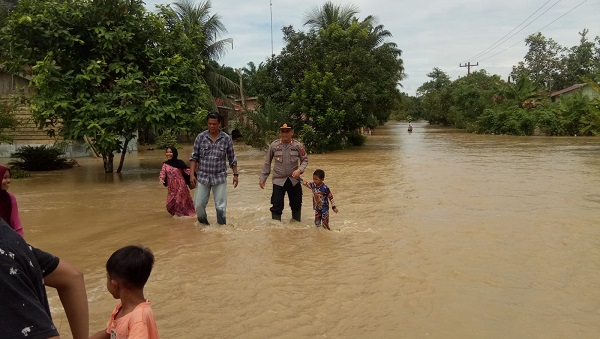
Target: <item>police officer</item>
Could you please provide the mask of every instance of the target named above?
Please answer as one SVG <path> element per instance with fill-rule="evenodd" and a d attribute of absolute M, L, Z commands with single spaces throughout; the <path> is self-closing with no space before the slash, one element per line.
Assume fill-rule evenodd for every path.
<path fill-rule="evenodd" d="M 292 218 L 298 221 L 301 221 L 302 191 L 302 186 L 299 182 L 298 179 L 308 165 L 308 159 L 304 145 L 300 142 L 292 138 L 294 132 L 292 127 L 285 122 L 280 128 L 281 138 L 272 142 L 266 154 L 259 181 L 260 188 L 264 189 L 265 183 L 271 171 L 271 163 L 274 162 L 273 169 L 273 189 L 271 199 L 271 205 L 272 219 L 276 220 L 280 220 L 284 206 L 284 196 L 287 191 L 289 201 L 289 205 L 292 211 Z"/>

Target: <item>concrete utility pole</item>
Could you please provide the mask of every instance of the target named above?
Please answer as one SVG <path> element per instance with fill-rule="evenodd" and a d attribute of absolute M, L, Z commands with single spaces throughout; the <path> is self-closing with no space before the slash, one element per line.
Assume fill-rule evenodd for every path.
<path fill-rule="evenodd" d="M 478 65 L 478 61 L 476 64 L 472 64 L 469 62 L 464 65 L 460 64 L 458 65 L 461 67 L 467 67 L 468 71 L 468 75 L 470 75 L 470 71 L 471 67 L 479 66 Z"/>

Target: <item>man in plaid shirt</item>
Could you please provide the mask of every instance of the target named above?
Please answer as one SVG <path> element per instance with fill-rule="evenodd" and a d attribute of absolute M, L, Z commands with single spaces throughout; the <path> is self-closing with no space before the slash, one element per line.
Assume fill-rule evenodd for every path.
<path fill-rule="evenodd" d="M 207 115 L 208 130 L 202 132 L 196 137 L 190 161 L 190 181 L 192 188 L 196 188 L 194 203 L 198 221 L 203 224 L 209 225 L 206 212 L 206 206 L 208 202 L 211 189 L 212 189 L 215 205 L 218 224 L 222 225 L 226 224 L 226 217 L 227 195 L 226 187 L 227 169 L 226 160 L 228 160 L 233 173 L 233 184 L 235 189 L 238 184 L 237 160 L 234 153 L 233 142 L 230 136 L 220 129 L 220 125 L 219 116 L 215 113 L 211 113 Z"/>

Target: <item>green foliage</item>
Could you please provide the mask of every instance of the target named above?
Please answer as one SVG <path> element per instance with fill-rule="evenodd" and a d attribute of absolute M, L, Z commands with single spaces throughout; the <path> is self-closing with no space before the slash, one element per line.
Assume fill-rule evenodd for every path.
<path fill-rule="evenodd" d="M 213 97 L 227 100 L 226 94 L 239 92 L 238 84 L 228 77 L 232 75 L 227 67 L 222 67 L 216 62 L 229 48 L 233 48 L 233 42 L 232 38 L 220 39 L 221 35 L 227 32 L 218 14 L 211 13 L 212 6 L 210 0 L 201 1 L 197 6 L 193 0 L 179 0 L 171 5 L 159 6 L 161 15 L 165 19 L 168 31 L 174 33 L 176 48 L 173 52 L 187 57 L 191 59 L 200 58 L 204 64 L 200 75 Z M 212 100 L 210 108 L 215 111 L 216 107 Z"/>
<path fill-rule="evenodd" d="M 527 135 L 532 135 L 535 127 L 535 121 L 533 116 L 529 110 L 524 109 L 514 106 L 496 106 L 496 107 L 485 109 L 483 113 L 479 118 L 477 122 L 478 127 L 476 131 L 480 133 L 493 134 Z"/>
<path fill-rule="evenodd" d="M 511 77 L 516 80 L 526 77 L 541 89 L 549 91 L 559 90 L 581 82 L 583 78 L 592 78 L 600 68 L 600 38 L 596 36 L 595 41 L 590 41 L 587 37 L 589 30 L 585 29 L 579 33 L 581 37 L 579 45 L 568 48 L 563 47 L 550 38 L 546 38 L 540 33 L 529 36 L 525 41 L 529 49 L 524 57 L 524 61 L 513 67 Z"/>
<path fill-rule="evenodd" d="M 366 141 L 366 137 L 359 133 L 353 133 L 355 134 L 351 134 L 348 138 L 349 143 L 354 146 L 360 146 L 364 145 L 365 141 Z"/>
<path fill-rule="evenodd" d="M 271 142 L 279 137 L 278 130 L 281 125 L 285 122 L 289 122 L 289 117 L 286 110 L 277 107 L 272 101 L 268 100 L 265 104 L 259 107 L 254 111 L 244 111 L 243 115 L 246 119 L 238 123 L 236 127 L 240 132 L 244 141 L 251 146 L 261 149 L 265 149 Z M 295 137 L 298 137 L 297 132 Z"/>
<path fill-rule="evenodd" d="M 180 130 L 188 127 L 187 123 L 200 108 L 214 105 L 207 84 L 203 77 L 204 61 L 196 46 L 188 43 L 182 23 L 171 22 L 167 12 L 156 14 L 146 11 L 141 0 L 100 0 L 96 1 L 62 0 L 39 1 L 35 0 L 20 0 L 0 35 L 0 58 L 14 71 L 22 69 L 24 65 L 33 66 L 34 74 L 31 86 L 37 90 L 31 102 L 32 113 L 37 123 L 52 135 L 57 134 L 68 140 L 78 140 L 88 136 L 94 147 L 102 154 L 105 161 L 105 171 L 112 172 L 113 152 L 121 152 L 126 144 L 135 137 L 138 131 L 160 134 L 165 129 Z M 123 156 L 117 172 L 122 168 Z"/>
<path fill-rule="evenodd" d="M 16 168 L 29 171 L 48 171 L 68 168 L 72 167 L 63 156 L 65 152 L 59 147 L 52 145 L 43 145 L 39 146 L 25 146 L 21 147 L 11 155 L 11 157 L 21 159 L 19 160 L 10 162 L 10 164 Z"/>
<path fill-rule="evenodd" d="M 11 175 L 11 179 L 18 179 L 28 177 L 30 177 L 30 173 L 27 171 L 17 167 L 13 166 L 10 169 Z"/>
<path fill-rule="evenodd" d="M 18 124 L 18 122 L 14 115 L 14 112 L 17 106 L 17 102 L 13 100 L 0 100 L 0 143 L 5 142 L 12 143 L 12 137 L 6 133 L 8 129 L 9 130 L 14 130 Z"/>
<path fill-rule="evenodd" d="M 165 149 L 170 146 L 175 147 L 179 146 L 178 145 L 177 138 L 177 134 L 171 130 L 165 130 L 158 138 L 156 142 L 156 147 L 160 149 Z"/>
<path fill-rule="evenodd" d="M 391 35 L 371 17 L 362 21 L 357 20 L 351 7 L 339 7 L 327 2 L 321 9 L 309 14 L 307 23 L 312 28 L 307 32 L 296 31 L 291 27 L 285 27 L 283 31 L 286 44 L 281 54 L 267 61 L 264 68 L 258 70 L 256 85 L 260 98 L 270 98 L 279 106 L 288 108 L 295 125 L 297 133 L 312 152 L 340 149 L 348 146 L 350 136 L 362 127 L 373 127 L 388 120 L 391 112 L 397 107 L 399 93 L 396 87 L 405 75 L 400 51 L 395 44 L 385 41 Z M 303 128 L 307 123 L 311 128 Z"/>

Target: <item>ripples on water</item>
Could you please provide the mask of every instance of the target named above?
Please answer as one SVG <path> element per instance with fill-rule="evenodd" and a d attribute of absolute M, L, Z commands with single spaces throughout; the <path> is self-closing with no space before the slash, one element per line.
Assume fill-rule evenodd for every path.
<path fill-rule="evenodd" d="M 105 289 L 104 262 L 115 249 L 131 243 L 148 245 L 155 253 L 157 261 L 145 293 L 152 301 L 162 338 L 312 338 L 316 337 L 351 338 L 431 337 L 436 338 L 537 338 L 596 337 L 600 331 L 599 244 L 600 198 L 600 141 L 596 138 L 553 138 L 474 135 L 418 123 L 409 135 L 406 124 L 394 123 L 376 129 L 363 148 L 311 156 L 305 178 L 318 168 L 323 168 L 340 212 L 331 216 L 332 232 L 313 227 L 310 199 L 305 189 L 302 223 L 293 223 L 287 207 L 282 224 L 270 220 L 270 187 L 262 191 L 257 184 L 264 153 L 236 143 L 241 185 L 228 188 L 228 226 L 200 227 L 193 218 L 170 218 L 165 209 L 166 190 L 156 179 L 165 154 L 159 150 L 128 154 L 122 175 L 102 173 L 102 159 L 78 159 L 82 167 L 58 172 L 36 173 L 30 178 L 14 180 L 10 191 L 16 194 L 27 238 L 31 243 L 71 261 L 85 272 L 89 297 L 92 333 L 103 328 L 116 302 Z M 63 337 L 71 337 L 56 294 L 50 293 L 54 317 Z M 209 220 L 215 222 L 214 205 L 209 201 Z M 184 159 L 191 150 L 189 145 L 179 152 Z"/>

